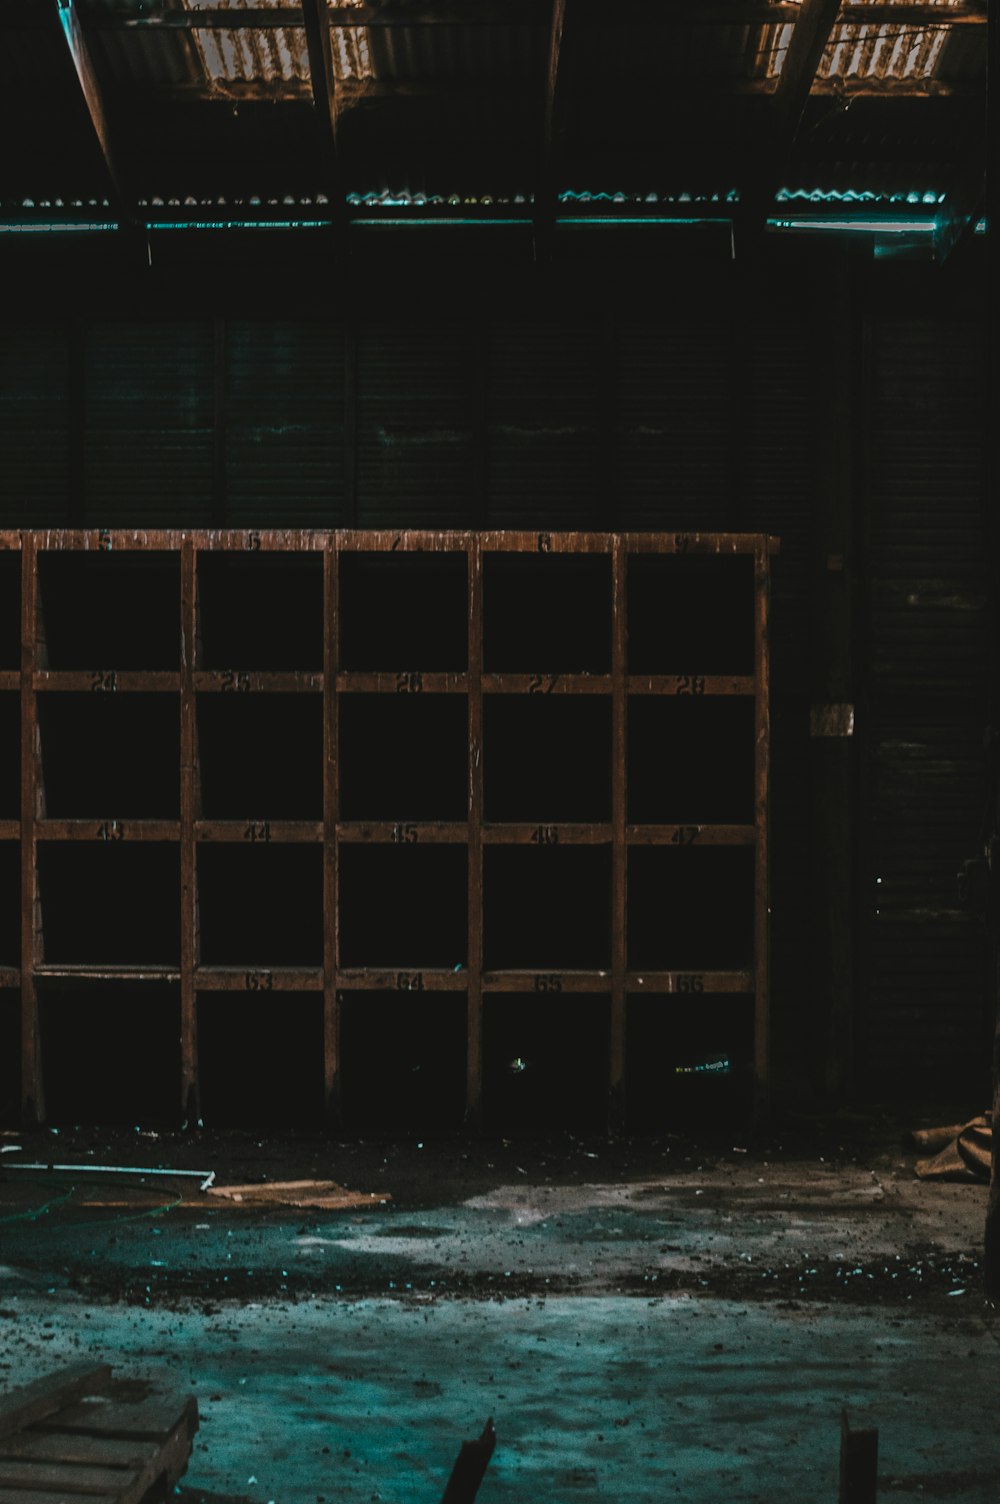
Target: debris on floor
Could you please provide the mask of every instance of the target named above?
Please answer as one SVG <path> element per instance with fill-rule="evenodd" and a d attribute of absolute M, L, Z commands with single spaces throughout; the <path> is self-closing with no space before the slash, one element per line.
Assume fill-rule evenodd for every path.
<path fill-rule="evenodd" d="M 910 1137 L 916 1147 L 927 1151 L 928 1156 L 917 1161 L 915 1172 L 918 1178 L 981 1183 L 989 1182 L 992 1152 L 991 1115 L 987 1114 L 975 1118 L 963 1124 L 914 1131 Z"/>
<path fill-rule="evenodd" d="M 386 1204 L 391 1198 L 388 1194 L 372 1192 L 366 1193 L 351 1191 L 331 1181 L 313 1180 L 294 1180 L 209 1187 L 209 1194 L 227 1199 L 236 1203 L 248 1203 L 255 1206 L 274 1205 L 314 1209 L 345 1209 Z"/>

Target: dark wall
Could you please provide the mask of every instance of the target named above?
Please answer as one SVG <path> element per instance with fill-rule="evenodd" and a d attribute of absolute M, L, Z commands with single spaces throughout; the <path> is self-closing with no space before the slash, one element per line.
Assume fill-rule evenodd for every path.
<path fill-rule="evenodd" d="M 781 538 L 773 605 L 773 987 L 775 1062 L 779 1087 L 805 1100 L 829 1083 L 829 1050 L 843 1054 L 841 1076 L 869 1097 L 967 1094 L 970 1109 L 981 1106 L 988 1060 L 981 932 L 955 902 L 955 869 L 980 846 L 986 654 L 982 516 L 985 468 L 984 341 L 978 261 L 944 269 L 809 246 L 734 265 L 717 242 L 682 260 L 670 246 L 574 251 L 547 269 L 494 257 L 494 241 L 452 238 L 414 258 L 407 243 L 344 270 L 318 245 L 304 262 L 272 250 L 269 265 L 237 257 L 224 244 L 200 261 L 186 248 L 148 273 L 70 257 L 0 332 L 0 526 L 215 524 L 768 530 Z M 828 854 L 817 837 L 818 764 L 808 718 L 831 648 L 816 602 L 826 588 L 828 510 L 840 512 L 853 543 L 835 588 L 846 591 L 857 733 L 845 754 L 857 795 L 854 828 L 832 855 L 852 926 L 853 1030 L 840 1027 L 819 979 L 816 914 Z"/>

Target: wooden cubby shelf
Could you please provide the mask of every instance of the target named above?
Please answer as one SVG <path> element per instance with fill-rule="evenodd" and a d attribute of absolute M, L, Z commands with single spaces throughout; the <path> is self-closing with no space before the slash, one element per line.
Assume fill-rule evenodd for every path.
<path fill-rule="evenodd" d="M 379 531 L 86 531 L 0 533 L 20 600 L 20 669 L 13 641 L 0 677 L 0 876 L 12 921 L 0 936 L 0 987 L 21 991 L 21 1102 L 27 1123 L 60 1115 L 58 1095 L 46 1103 L 46 1052 L 72 999 L 126 1021 L 147 1000 L 173 1060 L 179 1018 L 176 1112 L 190 1123 L 223 1097 L 227 1029 L 247 1027 L 232 1048 L 250 1052 L 266 1080 L 271 1030 L 276 1059 L 303 1047 L 328 1121 L 361 1121 L 381 1077 L 408 1089 L 410 1068 L 390 1057 L 394 1041 L 435 1074 L 436 1110 L 462 1103 L 470 1126 L 517 1114 L 510 1073 L 526 1069 L 525 1029 L 538 1028 L 538 1054 L 612 1125 L 624 1121 L 629 1081 L 670 1083 L 694 1046 L 690 1024 L 733 1008 L 755 1111 L 765 1111 L 768 1086 L 768 591 L 774 540 L 763 535 Z M 630 1074 L 628 1039 L 667 1039 L 659 1073 L 641 1042 Z M 74 1113 L 85 1118 L 86 1084 L 75 1084 Z"/>

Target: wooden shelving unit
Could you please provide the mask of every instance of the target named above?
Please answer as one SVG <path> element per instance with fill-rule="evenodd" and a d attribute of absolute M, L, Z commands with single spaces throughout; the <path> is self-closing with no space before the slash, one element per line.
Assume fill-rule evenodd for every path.
<path fill-rule="evenodd" d="M 607 999 L 607 1082 L 612 1123 L 623 1119 L 629 1000 L 652 994 L 679 1013 L 711 1007 L 703 998 L 744 994 L 751 1017 L 756 1110 L 765 1110 L 768 1083 L 767 912 L 768 706 L 767 622 L 770 539 L 763 535 L 367 532 L 32 532 L 0 534 L 0 560 L 20 589 L 20 643 L 0 643 L 0 735 L 20 740 L 20 808 L 9 784 L 18 754 L 5 746 L 6 804 L 0 804 L 0 866 L 21 902 L 20 955 L 0 953 L 0 987 L 21 989 L 22 1105 L 26 1121 L 46 1118 L 38 989 L 87 982 L 171 983 L 178 990 L 181 1112 L 188 1122 L 200 1117 L 198 995 L 217 993 L 314 993 L 322 997 L 324 1111 L 336 1120 L 342 1104 L 341 1015 L 347 998 L 389 993 L 429 1008 L 434 994 L 462 994 L 466 1013 L 465 1113 L 477 1125 L 483 1112 L 484 1012 L 522 994 L 543 1010 L 579 993 Z"/>

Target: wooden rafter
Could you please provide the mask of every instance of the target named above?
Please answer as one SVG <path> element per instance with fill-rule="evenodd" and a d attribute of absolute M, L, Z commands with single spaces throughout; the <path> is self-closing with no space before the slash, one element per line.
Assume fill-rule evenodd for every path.
<path fill-rule="evenodd" d="M 554 225 L 556 209 L 555 158 L 556 114 L 565 25 L 567 0 L 552 0 L 549 36 L 548 60 L 546 74 L 543 123 L 534 213 L 536 244 L 546 237 Z"/>
<path fill-rule="evenodd" d="M 102 157 L 108 182 L 111 205 L 118 216 L 125 221 L 131 221 L 133 216 L 113 150 L 103 97 L 74 0 L 55 0 L 56 11 L 61 31 L 65 40 L 88 114 Z"/>
<path fill-rule="evenodd" d="M 305 29 L 312 98 L 319 127 L 325 161 L 326 185 L 336 232 L 341 232 L 345 221 L 345 190 L 343 180 L 338 135 L 339 103 L 334 67 L 327 0 L 303 0 L 302 21 Z"/>

